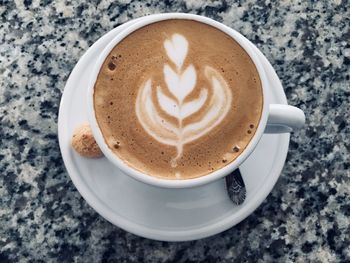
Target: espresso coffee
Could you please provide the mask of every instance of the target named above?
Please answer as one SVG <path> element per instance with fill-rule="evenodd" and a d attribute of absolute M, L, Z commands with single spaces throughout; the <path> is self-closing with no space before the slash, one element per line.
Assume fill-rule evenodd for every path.
<path fill-rule="evenodd" d="M 263 106 L 263 96 L 261 83 L 256 67 L 244 49 L 228 35 L 209 25 L 191 20 L 172 19 L 150 24 L 130 34 L 115 46 L 103 63 L 95 84 L 94 93 L 94 107 L 97 121 L 106 143 L 113 152 L 129 166 L 151 176 L 169 179 L 186 179 L 204 176 L 227 165 L 238 157 L 244 150 L 254 135 L 260 120 Z"/>

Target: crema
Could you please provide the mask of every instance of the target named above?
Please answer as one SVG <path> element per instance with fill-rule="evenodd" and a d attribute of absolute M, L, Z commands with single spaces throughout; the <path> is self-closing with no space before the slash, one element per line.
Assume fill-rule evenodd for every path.
<path fill-rule="evenodd" d="M 255 132 L 260 119 L 263 105 L 262 87 L 256 67 L 244 49 L 232 38 L 216 28 L 196 21 L 175 19 L 153 23 L 135 31 L 118 43 L 110 53 L 102 66 L 95 84 L 94 103 L 96 118 L 105 140 L 110 149 L 129 166 L 151 176 L 169 179 L 188 179 L 206 175 L 225 166 L 237 158 L 249 143 Z"/>

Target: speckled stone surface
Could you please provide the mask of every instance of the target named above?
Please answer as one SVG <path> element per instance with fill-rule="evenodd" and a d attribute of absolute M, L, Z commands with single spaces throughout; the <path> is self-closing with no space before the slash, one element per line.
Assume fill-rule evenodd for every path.
<path fill-rule="evenodd" d="M 348 1 L 335 0 L 313 1 L 153 1 L 95 1 L 80 3 L 76 1 L 28 0 L 18 1 L 0 1 L 0 253 L 0 262 L 236 262 L 350 262 L 350 175 L 349 170 L 350 152 L 350 89 L 349 85 L 350 67 L 350 5 Z M 91 209 L 78 193 L 65 170 L 60 153 L 57 138 L 57 118 L 60 99 L 69 74 L 81 55 L 102 35 L 127 20 L 149 14 L 169 11 L 194 13 L 208 16 L 236 29 L 242 33 L 260 48 L 274 66 L 283 83 L 290 104 L 300 107 L 307 113 L 307 125 L 305 129 L 293 134 L 286 166 L 275 188 L 265 201 L 252 215 L 235 227 L 215 236 L 198 241 L 178 243 L 170 243 L 148 240 L 128 233 L 110 224 Z"/>

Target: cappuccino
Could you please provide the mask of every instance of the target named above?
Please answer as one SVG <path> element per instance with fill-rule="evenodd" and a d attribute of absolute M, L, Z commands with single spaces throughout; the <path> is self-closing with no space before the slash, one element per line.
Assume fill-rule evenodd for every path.
<path fill-rule="evenodd" d="M 173 19 L 154 23 L 143 27 L 130 34 L 115 46 L 102 65 L 94 87 L 94 108 L 97 121 L 106 143 L 111 150 L 129 166 L 151 176 L 167 179 L 188 179 L 204 176 L 227 165 L 238 157 L 244 150 L 254 135 L 260 120 L 263 106 L 263 95 L 260 78 L 255 65 L 242 47 L 228 35 L 212 26 L 192 20 Z"/>

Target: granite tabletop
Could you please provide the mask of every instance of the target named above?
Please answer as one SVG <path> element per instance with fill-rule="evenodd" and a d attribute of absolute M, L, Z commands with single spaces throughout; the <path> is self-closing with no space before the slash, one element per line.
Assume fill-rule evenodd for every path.
<path fill-rule="evenodd" d="M 1 0 L 0 5 L 0 183 L 0 262 L 231 262 L 350 262 L 350 153 L 350 131 L 349 124 L 350 80 L 350 5 L 347 0 L 299 1 L 248 0 L 240 1 L 199 1 L 195 0 L 179 1 L 139 1 L 123 0 L 85 1 L 19 0 L 11 1 Z M 271 62 L 280 77 L 290 104 L 303 108 L 307 117 L 306 128 L 292 134 L 289 154 L 281 177 L 270 195 L 254 213 L 238 225 L 218 235 L 197 241 L 172 243 L 144 239 L 119 229 L 102 218 L 86 203 L 75 188 L 66 171 L 60 153 L 57 136 L 57 119 L 60 100 L 67 78 L 81 55 L 100 37 L 113 28 L 133 18 L 161 12 L 183 12 L 205 15 L 236 29 L 258 46 Z"/>

